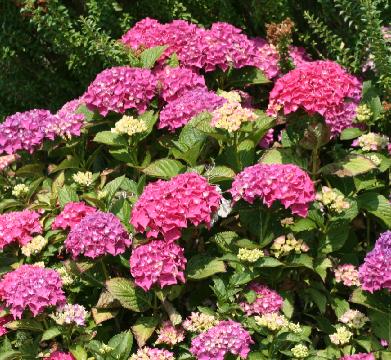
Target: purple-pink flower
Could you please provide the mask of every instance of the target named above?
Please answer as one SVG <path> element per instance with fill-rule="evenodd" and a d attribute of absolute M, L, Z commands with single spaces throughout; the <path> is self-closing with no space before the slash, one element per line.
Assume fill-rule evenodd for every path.
<path fill-rule="evenodd" d="M 363 289 L 372 293 L 383 288 L 391 291 L 391 231 L 387 231 L 382 233 L 376 242 L 374 249 L 366 255 L 364 262 L 359 269 L 359 278 Z"/>
<path fill-rule="evenodd" d="M 79 98 L 68 102 L 56 113 L 57 122 L 54 127 L 55 132 L 58 136 L 70 138 L 74 136 L 80 136 L 81 130 L 85 123 L 85 115 L 81 113 L 77 113 L 79 106 L 83 104 L 83 98 Z"/>
<path fill-rule="evenodd" d="M 83 202 L 71 202 L 66 204 L 64 208 L 61 213 L 57 216 L 51 226 L 53 230 L 60 229 L 66 230 L 67 229 L 71 229 L 83 219 L 84 217 L 97 211 L 97 209 L 93 207 L 87 205 Z"/>
<path fill-rule="evenodd" d="M 167 128 L 171 131 L 181 127 L 189 122 L 194 117 L 204 111 L 212 111 L 226 102 L 224 98 L 220 97 L 213 92 L 201 89 L 197 89 L 185 93 L 180 97 L 172 101 L 165 105 L 160 114 L 160 119 L 158 128 Z"/>
<path fill-rule="evenodd" d="M 203 76 L 196 73 L 190 69 L 178 67 L 174 68 L 167 66 L 156 73 L 156 76 L 159 82 L 159 91 L 161 96 L 165 101 L 170 102 L 177 99 L 185 93 L 189 91 L 198 90 L 196 89 L 208 91 L 205 84 L 205 80 Z"/>
<path fill-rule="evenodd" d="M 42 233 L 42 226 L 40 222 L 40 216 L 38 212 L 29 210 L 24 210 L 22 211 L 11 212 L 0 215 L 0 249 L 2 249 L 7 245 L 11 243 L 16 242 L 22 246 L 28 243 L 34 236 Z"/>
<path fill-rule="evenodd" d="M 225 356 L 230 353 L 239 356 L 243 359 L 246 359 L 248 354 L 250 351 L 250 346 L 253 342 L 253 341 L 248 331 L 244 329 L 240 323 L 231 320 L 227 321 L 222 321 L 217 325 L 206 331 L 200 334 L 192 340 L 190 351 L 198 360 L 224 360 Z"/>
<path fill-rule="evenodd" d="M 12 155 L 8 155 L 0 156 L 0 171 L 3 171 L 17 160 L 21 157 L 20 156 L 16 154 L 10 154 Z"/>
<path fill-rule="evenodd" d="M 12 321 L 12 316 L 8 315 L 5 315 L 0 317 L 0 337 L 4 335 L 8 332 L 8 330 L 5 326 L 8 322 Z M 1 305 L 0 307 L 0 311 L 1 313 L 4 309 Z"/>
<path fill-rule="evenodd" d="M 114 255 L 122 254 L 131 244 L 131 238 L 129 234 L 118 218 L 113 213 L 105 213 L 100 211 L 96 211 L 87 215 L 77 224 L 73 226 L 65 242 L 66 250 L 75 258 L 80 255 L 83 255 L 90 258 L 96 258 L 100 256 L 109 254 Z"/>
<path fill-rule="evenodd" d="M 44 311 L 46 307 L 53 306 L 62 306 L 65 302 L 65 297 L 63 292 L 61 279 L 57 271 L 33 265 L 22 265 L 17 269 L 4 275 L 0 283 L 0 298 L 10 310 L 14 318 L 21 318 L 23 311 L 28 309 L 32 312 L 33 316 L 36 316 Z"/>
<path fill-rule="evenodd" d="M 270 128 L 262 138 L 258 144 L 261 148 L 266 149 L 270 148 L 274 141 L 274 129 L 272 128 Z"/>
<path fill-rule="evenodd" d="M 339 360 L 375 360 L 375 358 L 373 354 L 371 353 L 357 353 L 359 354 L 351 355 L 347 355 L 340 358 Z"/>
<path fill-rule="evenodd" d="M 41 146 L 45 138 L 54 139 L 55 133 L 49 129 L 51 125 L 57 122 L 57 118 L 47 110 L 37 109 L 36 109 L 25 112 L 18 112 L 6 118 L 4 122 L 0 124 L 0 153 L 14 154 L 20 150 L 25 150 L 32 153 Z"/>
<path fill-rule="evenodd" d="M 174 355 L 173 353 L 167 350 L 163 349 L 153 348 L 148 347 L 144 347 L 140 349 L 138 349 L 137 353 L 132 354 L 129 360 L 175 360 Z"/>
<path fill-rule="evenodd" d="M 119 66 L 106 69 L 99 73 L 93 82 L 89 86 L 86 92 L 83 96 L 83 100 L 91 110 L 97 109 L 101 115 L 105 116 L 111 111 L 122 114 L 129 109 L 135 109 L 140 113 L 145 111 L 150 101 L 155 95 L 157 82 L 155 77 L 149 69 L 133 68 L 126 66 Z"/>
<path fill-rule="evenodd" d="M 357 78 L 351 75 L 343 68 L 338 64 L 332 61 L 316 61 L 305 63 L 281 77 L 277 80 L 273 89 L 270 93 L 268 114 L 275 116 L 279 111 L 283 109 L 283 113 L 287 115 L 301 108 L 310 114 L 319 114 L 323 116 L 331 131 L 332 135 L 336 135 L 346 128 L 351 127 L 356 114 L 356 109 L 361 98 L 361 92 L 362 84 Z"/>
<path fill-rule="evenodd" d="M 69 353 L 58 351 L 54 351 L 56 352 L 51 353 L 50 358 L 49 356 L 48 360 L 75 360 L 71 353 Z"/>
<path fill-rule="evenodd" d="M 249 285 L 249 289 L 255 292 L 257 296 L 255 301 L 251 303 L 245 302 L 241 302 L 240 306 L 244 312 L 248 315 L 259 314 L 264 314 L 278 312 L 282 308 L 283 302 L 283 298 L 276 292 L 267 287 L 266 285 L 258 283 L 253 283 Z"/>
<path fill-rule="evenodd" d="M 187 260 L 184 256 L 184 249 L 175 243 L 167 243 L 161 240 L 153 240 L 146 244 L 141 245 L 134 249 L 130 258 L 130 271 L 135 280 L 135 283 L 146 291 L 155 285 L 161 288 L 171 285 L 175 285 L 179 282 L 185 283 L 185 279 L 184 272 Z"/>
<path fill-rule="evenodd" d="M 166 241 L 171 242 L 180 238 L 182 229 L 187 228 L 190 223 L 196 226 L 203 224 L 210 226 L 213 214 L 218 210 L 221 197 L 215 186 L 210 185 L 205 178 L 195 173 L 186 173 L 178 175 L 167 181 L 159 180 L 146 186 L 143 193 L 139 198 L 133 209 L 130 222 L 138 232 L 146 232 L 147 238 L 157 238 L 161 235 Z"/>
<path fill-rule="evenodd" d="M 302 217 L 307 217 L 309 204 L 315 200 L 315 192 L 314 185 L 308 174 L 295 165 L 289 164 L 257 164 L 246 168 L 235 177 L 230 191 L 235 203 L 242 198 L 251 205 L 257 197 L 261 198 L 264 204 L 270 207 L 277 199 L 286 208 L 290 208 L 293 214 L 296 214 Z"/>

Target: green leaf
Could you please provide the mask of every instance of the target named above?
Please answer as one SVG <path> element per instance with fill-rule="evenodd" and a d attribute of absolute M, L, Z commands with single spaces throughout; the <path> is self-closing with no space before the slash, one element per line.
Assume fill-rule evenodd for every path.
<path fill-rule="evenodd" d="M 22 355 L 22 353 L 18 351 L 17 351 L 9 350 L 11 351 L 7 351 L 1 354 L 0 355 L 0 360 L 20 360 Z"/>
<path fill-rule="evenodd" d="M 369 310 L 368 313 L 368 317 L 370 318 L 371 322 L 371 328 L 376 336 L 380 338 L 381 339 L 391 339 L 391 310 L 387 313 L 380 312 L 375 310 Z"/>
<path fill-rule="evenodd" d="M 65 159 L 58 165 L 50 168 L 49 174 L 52 174 L 62 170 L 69 169 L 78 169 L 80 164 L 80 159 L 76 157 L 73 157 Z"/>
<path fill-rule="evenodd" d="M 139 347 L 143 347 L 146 343 L 147 341 L 152 335 L 157 326 L 159 321 L 157 318 L 153 317 L 141 317 L 143 318 L 138 318 L 135 323 L 132 327 L 132 331 L 136 339 L 137 343 Z"/>
<path fill-rule="evenodd" d="M 229 252 L 234 240 L 236 240 L 239 238 L 238 234 L 232 231 L 225 231 L 227 232 L 222 232 L 218 233 L 211 238 L 210 240 L 211 242 L 215 242 L 224 252 Z"/>
<path fill-rule="evenodd" d="M 142 171 L 147 175 L 164 179 L 170 179 L 175 176 L 181 173 L 185 170 L 185 166 L 180 162 L 176 160 L 170 159 L 161 159 L 152 163 Z"/>
<path fill-rule="evenodd" d="M 75 346 L 74 346 L 69 349 L 71 353 L 75 358 L 77 360 L 87 360 L 88 356 L 87 352 L 84 349 L 81 345 L 77 345 Z"/>
<path fill-rule="evenodd" d="M 246 139 L 240 143 L 237 148 L 239 160 L 241 165 L 242 165 L 242 168 L 247 167 L 253 164 L 254 163 L 255 153 L 255 144 L 252 140 Z"/>
<path fill-rule="evenodd" d="M 333 308 L 338 319 L 339 318 L 345 313 L 345 312 L 349 310 L 349 302 L 344 299 L 336 298 L 337 297 L 332 297 L 332 300 L 331 305 Z"/>
<path fill-rule="evenodd" d="M 349 222 L 342 220 L 337 220 L 339 221 L 332 222 L 328 228 L 326 235 L 321 239 L 320 244 L 320 248 L 323 254 L 327 254 L 341 249 L 344 245 L 349 236 L 350 227 Z"/>
<path fill-rule="evenodd" d="M 248 66 L 249 67 L 244 67 L 240 69 L 232 69 L 228 78 L 228 86 L 236 88 L 243 87 L 247 85 L 265 84 L 270 83 L 270 81 L 259 68 Z"/>
<path fill-rule="evenodd" d="M 44 331 L 41 323 L 35 320 L 31 319 L 20 319 L 22 320 L 17 320 L 9 322 L 4 326 L 7 328 L 13 330 L 24 330 L 38 332 Z"/>
<path fill-rule="evenodd" d="M 40 163 L 36 163 L 38 164 L 32 164 L 26 165 L 16 170 L 15 175 L 21 177 L 30 177 L 34 178 L 42 176 L 44 165 Z"/>
<path fill-rule="evenodd" d="M 50 340 L 56 337 L 61 334 L 61 330 L 58 327 L 54 326 L 56 327 L 52 327 L 47 330 L 46 329 L 42 335 L 41 340 L 41 341 L 45 341 Z"/>
<path fill-rule="evenodd" d="M 93 141 L 99 143 L 112 146 L 127 146 L 128 144 L 125 136 L 114 133 L 110 131 L 104 131 L 97 133 L 94 138 Z"/>
<path fill-rule="evenodd" d="M 363 133 L 360 129 L 356 128 L 348 128 L 346 129 L 345 129 L 341 132 L 340 137 L 341 140 L 351 140 L 356 138 L 362 135 Z"/>
<path fill-rule="evenodd" d="M 118 177 L 106 184 L 104 188 L 103 189 L 107 194 L 106 198 L 107 198 L 108 203 L 110 203 L 115 194 L 120 188 L 125 179 L 125 175 Z"/>
<path fill-rule="evenodd" d="M 124 308 L 137 312 L 142 312 L 148 310 L 151 306 L 151 294 L 145 292 L 140 288 L 136 286 L 131 280 L 124 278 L 117 277 L 111 279 L 106 282 L 107 289 L 113 297 L 113 298 L 118 300 Z"/>
<path fill-rule="evenodd" d="M 69 186 L 64 185 L 64 186 L 59 189 L 58 190 L 58 200 L 62 209 L 67 203 L 72 202 L 77 202 L 79 199 L 77 194 L 75 190 Z"/>
<path fill-rule="evenodd" d="M 235 176 L 235 172 L 230 168 L 225 166 L 216 166 L 207 170 L 203 175 L 208 178 L 208 180 L 212 183 L 217 183 L 222 181 L 231 180 Z"/>
<path fill-rule="evenodd" d="M 316 223 L 310 219 L 308 218 L 302 218 L 297 221 L 291 226 L 290 225 L 290 229 L 294 232 L 310 231 L 316 229 L 317 227 Z"/>
<path fill-rule="evenodd" d="M 272 257 L 263 257 L 255 262 L 253 265 L 258 268 L 270 268 L 277 267 L 285 265 L 284 264 L 278 260 Z"/>
<path fill-rule="evenodd" d="M 309 288 L 305 290 L 305 291 L 311 299 L 312 299 L 319 309 L 321 313 L 325 313 L 326 309 L 327 301 L 327 297 L 321 292 L 316 289 L 312 288 Z"/>
<path fill-rule="evenodd" d="M 329 258 L 325 258 L 321 260 L 316 259 L 316 264 L 314 268 L 315 270 L 319 275 L 322 279 L 324 281 L 325 281 L 327 274 L 327 269 L 332 267 L 332 263 L 330 259 Z"/>
<path fill-rule="evenodd" d="M 378 194 L 374 192 L 368 192 L 358 196 L 357 200 L 359 208 L 367 211 L 380 219 L 389 227 L 391 227 L 391 206 L 387 198 L 382 195 Z"/>
<path fill-rule="evenodd" d="M 143 68 L 151 69 L 164 52 L 166 50 L 167 46 L 155 46 L 157 47 L 150 48 L 143 51 L 140 55 L 141 63 Z"/>
<path fill-rule="evenodd" d="M 186 268 L 186 274 L 187 278 L 194 280 L 198 280 L 206 278 L 211 276 L 217 273 L 225 272 L 226 270 L 224 262 L 210 256 L 202 254 L 199 254 L 192 257 L 188 262 Z"/>
<path fill-rule="evenodd" d="M 375 163 L 366 157 L 361 155 L 351 154 L 341 161 L 329 164 L 323 167 L 318 172 L 325 175 L 335 175 L 340 177 L 353 176 L 365 173 L 374 169 L 377 167 Z"/>
<path fill-rule="evenodd" d="M 131 350 L 133 343 L 133 337 L 131 332 L 130 331 L 126 331 L 116 335 L 109 340 L 108 345 L 109 346 L 114 349 L 110 352 L 110 356 L 117 360 L 126 360 L 129 358 Z"/>
<path fill-rule="evenodd" d="M 305 169 L 307 168 L 307 161 L 304 157 L 300 157 L 292 152 L 291 148 L 276 148 L 274 149 L 266 150 L 262 156 L 259 162 L 269 164 L 294 164 Z"/>

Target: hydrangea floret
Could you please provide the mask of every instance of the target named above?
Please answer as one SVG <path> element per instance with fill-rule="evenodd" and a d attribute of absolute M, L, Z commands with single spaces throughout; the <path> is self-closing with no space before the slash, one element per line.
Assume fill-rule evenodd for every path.
<path fill-rule="evenodd" d="M 239 260 L 247 262 L 253 263 L 260 259 L 260 258 L 264 257 L 264 253 L 262 250 L 258 249 L 252 249 L 240 248 L 237 255 Z"/>
<path fill-rule="evenodd" d="M 360 147 L 363 151 L 379 151 L 383 149 L 386 149 L 389 143 L 389 139 L 388 137 L 384 135 L 371 132 L 368 133 L 363 135 L 362 135 L 353 141 L 352 146 Z"/>
<path fill-rule="evenodd" d="M 286 208 L 290 208 L 293 214 L 296 214 L 302 217 L 306 217 L 310 203 L 315 200 L 315 192 L 314 185 L 308 174 L 295 165 L 289 164 L 257 164 L 246 168 L 234 178 L 231 189 L 229 190 L 235 203 L 242 198 L 251 205 L 257 197 L 261 198 L 264 204 L 269 207 L 277 200 L 281 202 Z"/>
<path fill-rule="evenodd" d="M 350 208 L 350 202 L 346 201 L 344 196 L 333 189 L 326 186 L 322 186 L 321 192 L 318 192 L 316 196 L 316 200 L 320 201 L 323 205 L 329 208 L 330 210 L 335 212 L 339 214 L 346 210 Z"/>
<path fill-rule="evenodd" d="M 366 104 L 361 104 L 357 107 L 356 112 L 356 122 L 361 123 L 368 123 L 371 119 L 373 115 L 373 113 L 369 106 Z"/>
<path fill-rule="evenodd" d="M 51 316 L 57 324 L 62 325 L 71 325 L 84 326 L 87 318 L 89 314 L 83 305 L 75 304 L 65 304 L 64 306 L 59 308 L 57 312 Z"/>
<path fill-rule="evenodd" d="M 98 211 L 87 215 L 78 223 L 72 227 L 65 242 L 66 250 L 75 258 L 81 255 L 91 258 L 95 258 L 109 254 L 114 256 L 124 253 L 127 248 L 131 245 L 131 238 L 129 234 L 118 218 L 114 214 Z"/>
<path fill-rule="evenodd" d="M 173 346 L 180 343 L 184 341 L 185 337 L 185 332 L 183 328 L 179 326 L 175 326 L 169 321 L 165 321 L 162 325 L 162 327 L 158 330 L 157 331 L 158 337 L 155 343 L 156 344 L 164 344 L 169 346 Z"/>
<path fill-rule="evenodd" d="M 21 265 L 19 268 L 4 275 L 0 283 L 0 298 L 10 310 L 14 318 L 21 319 L 23 311 L 28 309 L 32 312 L 33 316 L 36 316 L 44 311 L 46 307 L 55 306 L 60 306 L 64 304 L 65 298 L 62 288 L 62 283 L 59 274 L 54 270 L 32 265 Z"/>
<path fill-rule="evenodd" d="M 353 335 L 354 334 L 350 331 L 349 331 L 347 327 L 343 326 L 338 326 L 337 325 L 336 332 L 328 336 L 333 344 L 342 346 L 348 344 Z"/>
<path fill-rule="evenodd" d="M 337 266 L 334 271 L 336 283 L 342 283 L 346 286 L 360 286 L 359 275 L 358 270 L 354 265 L 350 264 L 342 264 L 338 266 Z"/>
<path fill-rule="evenodd" d="M 347 355 L 340 358 L 339 360 L 375 360 L 375 356 L 371 353 L 356 353 L 358 354 L 351 355 Z"/>
<path fill-rule="evenodd" d="M 131 360 L 175 360 L 174 355 L 173 353 L 167 350 L 163 349 L 145 347 L 138 350 L 137 353 L 130 355 L 132 356 L 128 359 Z"/>
<path fill-rule="evenodd" d="M 147 126 L 144 120 L 140 119 L 135 119 L 134 117 L 130 116 L 124 115 L 119 121 L 115 123 L 115 127 L 111 129 L 111 132 L 117 134 L 124 134 L 130 136 L 135 135 L 135 134 L 144 132 L 147 130 Z"/>
<path fill-rule="evenodd" d="M 67 352 L 56 351 L 52 353 L 48 359 L 49 360 L 75 360 L 75 359 L 72 354 Z"/>
<path fill-rule="evenodd" d="M 85 172 L 79 171 L 77 173 L 72 176 L 74 177 L 72 177 L 76 184 L 77 184 L 83 187 L 88 187 L 92 185 L 94 180 L 92 172 L 88 171 Z"/>
<path fill-rule="evenodd" d="M 196 226 L 203 224 L 210 226 L 213 215 L 218 210 L 220 202 L 221 196 L 214 186 L 210 185 L 205 178 L 195 173 L 186 173 L 178 175 L 167 181 L 159 180 L 149 184 L 145 187 L 144 191 L 133 208 L 131 219 L 131 223 L 137 232 L 146 232 L 147 238 L 157 238 L 161 236 L 167 241 L 174 241 L 180 238 L 182 229 L 187 228 L 190 223 Z"/>
<path fill-rule="evenodd" d="M 254 291 L 257 296 L 255 301 L 251 303 L 245 302 L 241 302 L 240 306 L 244 312 L 248 315 L 257 314 L 262 314 L 278 312 L 281 308 L 283 303 L 283 298 L 276 292 L 267 287 L 266 285 L 254 282 L 248 286 L 248 289 Z"/>
<path fill-rule="evenodd" d="M 16 197 L 17 198 L 22 198 L 28 194 L 29 190 L 30 190 L 28 186 L 24 184 L 16 184 L 12 190 L 12 195 Z"/>
<path fill-rule="evenodd" d="M 291 351 L 294 358 L 298 358 L 302 359 L 308 357 L 309 353 L 308 347 L 302 344 L 298 344 L 291 348 Z"/>
<path fill-rule="evenodd" d="M 182 323 L 183 328 L 188 331 L 190 332 L 199 333 L 205 332 L 219 323 L 219 321 L 215 316 L 207 314 L 200 312 L 192 312 L 190 316 Z"/>
<path fill-rule="evenodd" d="M 292 233 L 288 233 L 290 234 L 280 236 L 274 240 L 270 249 L 271 254 L 275 257 L 278 258 L 286 256 L 293 252 L 299 254 L 303 252 L 307 252 L 309 249 L 308 245 L 301 239 L 296 239 Z"/>
<path fill-rule="evenodd" d="M 348 309 L 338 320 L 346 325 L 350 328 L 354 329 L 358 329 L 362 328 L 369 319 L 361 312 L 357 310 Z"/>
<path fill-rule="evenodd" d="M 83 202 L 70 202 L 65 205 L 63 210 L 61 212 L 55 219 L 51 226 L 53 230 L 60 229 L 66 230 L 71 229 L 83 219 L 84 217 L 97 211 L 97 209 L 91 206 L 87 205 Z"/>
<path fill-rule="evenodd" d="M 4 171 L 6 169 L 20 158 L 20 156 L 16 154 L 12 154 L 10 155 L 6 155 L 0 156 L 0 171 Z"/>
<path fill-rule="evenodd" d="M 153 240 L 146 244 L 141 245 L 134 249 L 130 258 L 130 271 L 135 280 L 135 283 L 146 291 L 155 285 L 161 288 L 171 285 L 174 285 L 180 282 L 184 283 L 185 281 L 184 271 L 187 260 L 184 256 L 183 248 L 175 243 L 167 243 L 161 240 Z"/>

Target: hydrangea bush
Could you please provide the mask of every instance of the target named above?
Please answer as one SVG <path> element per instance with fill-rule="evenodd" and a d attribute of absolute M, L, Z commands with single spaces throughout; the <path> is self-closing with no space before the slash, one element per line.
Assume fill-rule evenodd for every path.
<path fill-rule="evenodd" d="M 147 17 L 126 32 L 120 40 L 138 64 L 103 69 L 79 97 L 67 103 L 54 114 L 47 110 L 36 109 L 8 116 L 0 126 L 0 359 L 134 360 L 345 359 L 389 360 L 391 347 L 391 269 L 390 142 L 383 119 L 386 111 L 374 85 L 330 60 L 316 60 L 291 44 L 291 25 L 275 25 L 273 41 L 250 37 L 230 24 L 219 22 L 205 28 L 180 20 L 164 24 Z"/>

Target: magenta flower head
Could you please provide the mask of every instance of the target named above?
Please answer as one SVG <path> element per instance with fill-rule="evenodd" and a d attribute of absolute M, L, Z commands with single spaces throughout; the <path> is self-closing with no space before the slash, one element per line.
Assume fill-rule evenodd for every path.
<path fill-rule="evenodd" d="M 282 108 L 285 116 L 301 108 L 310 114 L 319 114 L 323 116 L 326 123 L 329 127 L 333 136 L 337 135 L 344 129 L 352 126 L 356 113 L 356 109 L 361 98 L 361 92 L 362 84 L 357 78 L 351 75 L 337 63 L 330 61 L 316 61 L 305 63 L 281 77 L 277 80 L 273 89 L 270 94 L 268 112 L 269 115 L 275 116 Z"/>
<path fill-rule="evenodd" d="M 65 304 L 65 297 L 63 292 L 61 279 L 57 271 L 33 265 L 22 265 L 17 269 L 4 275 L 0 283 L 0 298 L 10 310 L 15 319 L 21 318 L 23 311 L 29 309 L 35 317 L 44 311 L 46 307 L 53 306 L 60 306 Z"/>
<path fill-rule="evenodd" d="M 4 170 L 15 162 L 20 158 L 20 156 L 16 154 L 10 154 L 12 155 L 8 155 L 0 156 L 0 171 L 2 171 Z"/>
<path fill-rule="evenodd" d="M 202 223 L 209 227 L 213 216 L 216 213 L 219 207 L 221 196 L 215 186 L 210 185 L 205 178 L 195 173 L 186 173 L 178 175 L 167 181 L 159 180 L 149 184 L 145 187 L 144 191 L 133 208 L 130 222 L 138 232 L 147 232 L 146 236 L 149 238 L 157 238 L 161 235 L 167 243 L 174 241 L 180 238 L 182 229 L 187 228 L 189 223 L 197 226 Z"/>
<path fill-rule="evenodd" d="M 247 315 L 260 314 L 264 314 L 278 312 L 282 308 L 283 302 L 283 298 L 275 291 L 270 289 L 265 285 L 257 283 L 253 283 L 249 285 L 249 290 L 253 290 L 257 295 L 256 299 L 253 303 L 241 302 L 240 305 L 242 309 Z"/>
<path fill-rule="evenodd" d="M 184 256 L 183 248 L 175 243 L 167 243 L 161 240 L 154 240 L 146 244 L 141 245 L 134 249 L 130 258 L 130 271 L 135 280 L 135 283 L 146 291 L 155 285 L 161 288 L 171 285 L 175 285 L 179 282 L 185 283 L 185 279 L 184 272 L 187 260 Z"/>
<path fill-rule="evenodd" d="M 32 153 L 41 146 L 45 138 L 54 139 L 54 134 L 46 130 L 49 126 L 57 121 L 54 115 L 53 115 L 47 110 L 36 109 L 20 113 L 19 112 L 7 117 L 4 122 L 0 124 L 0 153 L 14 154 L 21 149 Z"/>
<path fill-rule="evenodd" d="M 167 128 L 171 131 L 175 131 L 175 129 L 179 128 L 188 123 L 192 118 L 205 111 L 212 111 L 226 102 L 226 100 L 212 92 L 201 89 L 197 89 L 185 93 L 180 97 L 175 100 L 168 103 L 162 110 L 160 114 L 160 119 L 158 128 Z"/>
<path fill-rule="evenodd" d="M 373 354 L 371 353 L 357 353 L 359 354 L 351 355 L 347 355 L 340 358 L 339 360 L 375 360 L 375 358 Z"/>
<path fill-rule="evenodd" d="M 75 360 L 71 353 L 67 353 L 59 351 L 54 351 L 56 352 L 51 353 L 50 358 L 49 356 L 48 360 Z"/>
<path fill-rule="evenodd" d="M 85 115 L 81 113 L 77 113 L 77 110 L 82 103 L 83 105 L 83 99 L 79 98 L 68 102 L 56 113 L 57 122 L 55 126 L 55 131 L 58 136 L 70 138 L 74 136 L 80 136 L 81 130 L 84 125 L 86 120 Z"/>
<path fill-rule="evenodd" d="M 362 287 L 362 289 L 372 293 L 383 288 L 387 289 L 391 292 L 391 231 L 387 231 L 382 233 L 376 242 L 374 249 L 366 255 L 364 262 L 359 269 L 359 276 Z"/>
<path fill-rule="evenodd" d="M 174 355 L 173 353 L 167 350 L 163 349 L 154 348 L 146 347 L 142 347 L 144 348 L 138 349 L 137 353 L 130 355 L 132 356 L 128 359 L 131 360 L 175 360 Z"/>
<path fill-rule="evenodd" d="M 155 74 L 159 81 L 160 94 L 163 99 L 168 102 L 175 100 L 181 96 L 185 93 L 189 91 L 198 89 L 207 91 L 207 88 L 205 84 L 205 80 L 203 76 L 196 73 L 189 69 L 180 67 L 174 68 L 167 66 Z"/>
<path fill-rule="evenodd" d="M 133 68 L 126 66 L 120 66 L 103 70 L 89 86 L 86 92 L 83 96 L 83 100 L 91 110 L 97 109 L 101 115 L 105 116 L 111 111 L 122 114 L 129 109 L 135 109 L 140 113 L 145 111 L 150 100 L 155 96 L 156 86 L 156 79 L 149 69 Z"/>
<path fill-rule="evenodd" d="M 22 246 L 26 244 L 31 241 L 34 236 L 42 233 L 42 226 L 40 222 L 40 216 L 37 212 L 29 210 L 22 210 L 24 211 L 11 212 L 0 215 L 0 249 L 2 249 L 7 245 L 11 243 L 16 242 Z"/>
<path fill-rule="evenodd" d="M 245 330 L 240 323 L 229 320 L 230 321 L 222 321 L 217 325 L 206 331 L 200 334 L 192 340 L 190 351 L 198 360 L 224 360 L 226 354 L 231 353 L 231 354 L 240 356 L 242 359 L 246 359 L 248 354 L 250 351 L 250 346 L 253 342 L 248 331 Z"/>
<path fill-rule="evenodd" d="M 8 330 L 5 326 L 7 323 L 13 320 L 11 315 L 5 315 L 0 317 L 0 337 L 4 335 L 8 332 Z M 4 308 L 0 306 L 0 312 L 4 310 Z"/>
<path fill-rule="evenodd" d="M 64 208 L 61 213 L 57 216 L 51 226 L 53 230 L 60 229 L 66 230 L 67 229 L 71 229 L 81 221 L 84 217 L 97 211 L 97 209 L 93 207 L 87 205 L 83 202 L 71 202 L 66 204 Z"/>
<path fill-rule="evenodd" d="M 68 252 L 75 258 L 80 255 L 83 255 L 90 258 L 96 258 L 100 256 L 110 254 L 114 256 L 120 254 L 124 253 L 126 249 L 131 245 L 131 239 L 129 234 L 118 218 L 113 213 L 106 213 L 99 211 L 95 211 L 82 218 L 79 223 L 72 227 L 65 242 L 65 246 Z"/>
<path fill-rule="evenodd" d="M 278 199 L 285 208 L 290 208 L 293 214 L 296 214 L 302 217 L 307 217 L 309 204 L 315 200 L 315 190 L 314 185 L 308 174 L 295 165 L 289 164 L 257 164 L 246 168 L 235 177 L 230 191 L 235 202 L 242 198 L 251 205 L 257 197 L 262 198 L 264 204 L 269 207 Z"/>

